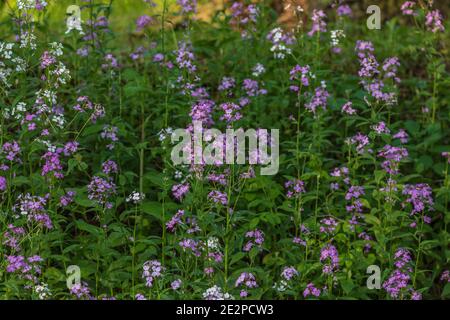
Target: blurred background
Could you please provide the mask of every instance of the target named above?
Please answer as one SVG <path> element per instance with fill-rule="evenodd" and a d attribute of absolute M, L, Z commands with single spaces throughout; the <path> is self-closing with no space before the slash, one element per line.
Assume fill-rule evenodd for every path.
<path fill-rule="evenodd" d="M 113 4 L 110 14 L 110 25 L 113 31 L 120 33 L 123 32 L 132 32 L 134 29 L 134 23 L 139 16 L 145 14 L 153 14 L 160 13 L 164 0 L 156 0 L 152 1 L 158 6 L 152 9 L 144 0 L 47 0 L 49 7 L 47 11 L 47 21 L 53 31 L 62 31 L 65 27 L 65 12 L 68 6 L 75 4 L 81 7 L 85 6 L 91 2 L 97 5 L 107 7 L 111 4 Z M 360 18 L 366 15 L 366 8 L 374 4 L 380 6 L 383 20 L 399 14 L 401 5 L 406 1 L 400 0 L 384 0 L 380 1 L 368 0 L 349 0 L 345 1 L 339 0 L 256 0 L 252 1 L 240 0 L 244 2 L 265 2 L 269 3 L 279 15 L 279 22 L 287 24 L 293 19 L 293 11 L 288 8 L 300 6 L 304 9 L 306 15 L 315 8 L 330 8 L 335 5 L 341 3 L 345 3 L 351 6 L 355 14 L 355 18 Z M 234 1 L 230 0 L 198 0 L 199 7 L 196 19 L 207 21 L 211 21 L 215 14 Z M 438 1 L 428 0 L 418 0 L 422 5 L 433 4 L 434 7 L 440 9 L 446 19 L 450 12 L 450 0 L 442 0 Z M 16 6 L 16 0 L 0 0 L 0 17 L 3 18 L 9 14 L 10 10 Z M 168 10 L 173 13 L 178 12 L 179 8 L 175 0 L 165 0 Z M 82 14 L 83 20 L 89 19 L 86 9 Z M 176 18 L 172 17 L 174 23 L 177 23 Z"/>

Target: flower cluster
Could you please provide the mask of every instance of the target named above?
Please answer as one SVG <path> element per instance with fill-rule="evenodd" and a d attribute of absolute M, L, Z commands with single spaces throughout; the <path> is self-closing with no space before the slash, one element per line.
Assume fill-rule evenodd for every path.
<path fill-rule="evenodd" d="M 382 285 L 391 298 L 395 299 L 399 299 L 403 297 L 409 293 L 412 300 L 421 300 L 422 297 L 420 293 L 415 291 L 411 288 L 409 283 L 410 279 L 410 273 L 413 271 L 410 265 L 412 260 L 409 251 L 403 248 L 398 248 L 394 255 L 394 264 L 396 268 L 391 274 L 387 280 Z"/>
<path fill-rule="evenodd" d="M 249 231 L 245 234 L 245 238 L 250 238 L 244 246 L 243 250 L 247 252 L 249 252 L 254 246 L 261 247 L 264 242 L 264 234 L 261 230 L 257 229 L 254 230 L 250 231 Z"/>
<path fill-rule="evenodd" d="M 244 272 L 240 274 L 235 283 L 235 287 L 239 287 L 242 286 L 246 289 L 242 289 L 240 293 L 240 297 L 243 298 L 248 296 L 248 292 L 247 289 L 255 288 L 258 287 L 255 276 L 251 273 Z"/>
<path fill-rule="evenodd" d="M 146 261 L 143 265 L 143 267 L 142 278 L 145 279 L 147 288 L 148 287 L 152 287 L 154 282 L 157 278 L 161 278 L 165 269 L 161 264 L 159 261 L 153 260 L 149 260 L 151 261 Z"/>

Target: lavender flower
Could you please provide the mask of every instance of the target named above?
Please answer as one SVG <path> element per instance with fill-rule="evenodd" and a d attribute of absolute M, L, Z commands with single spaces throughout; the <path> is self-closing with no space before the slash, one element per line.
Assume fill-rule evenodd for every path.
<path fill-rule="evenodd" d="M 312 37 L 313 35 L 317 33 L 326 32 L 326 23 L 323 18 L 326 18 L 324 11 L 314 9 L 312 15 L 311 19 L 313 23 L 312 26 L 311 30 L 308 32 L 308 36 Z"/>
<path fill-rule="evenodd" d="M 314 94 L 309 102 L 304 105 L 306 109 L 314 114 L 316 114 L 317 108 L 321 107 L 324 111 L 326 109 L 328 97 L 329 97 L 329 94 L 327 90 L 321 86 L 315 89 L 315 94 Z"/>
<path fill-rule="evenodd" d="M 352 10 L 349 5 L 343 4 L 341 5 L 339 5 L 336 11 L 337 11 L 337 15 L 341 17 L 342 16 L 351 16 L 352 14 Z"/>
<path fill-rule="evenodd" d="M 243 251 L 248 252 L 255 246 L 260 247 L 261 247 L 264 242 L 264 234 L 261 230 L 257 229 L 251 231 L 249 231 L 245 234 L 245 238 L 249 238 L 250 239 L 244 246 Z"/>
<path fill-rule="evenodd" d="M 326 244 L 321 250 L 320 260 L 323 264 L 324 263 L 322 271 L 325 274 L 331 274 L 337 271 L 339 267 L 339 258 L 337 248 L 330 244 Z"/>
<path fill-rule="evenodd" d="M 250 289 L 258 287 L 255 276 L 251 273 L 244 272 L 240 274 L 235 283 L 235 287 L 237 288 L 241 286 L 245 288 L 241 290 L 240 295 L 243 298 L 248 296 L 247 288 L 248 289 Z"/>
<path fill-rule="evenodd" d="M 175 199 L 179 201 L 181 201 L 187 193 L 189 191 L 190 187 L 188 183 L 184 183 L 186 184 L 178 184 L 173 186 L 172 189 L 172 193 Z"/>
<path fill-rule="evenodd" d="M 197 11 L 197 0 L 177 0 L 177 4 L 181 7 L 181 13 L 184 14 L 196 13 Z"/>
<path fill-rule="evenodd" d="M 175 232 L 177 226 L 181 224 L 182 222 L 181 218 L 184 216 L 185 212 L 184 210 L 178 210 L 176 214 L 166 223 L 166 229 L 170 232 Z"/>
<path fill-rule="evenodd" d="M 309 86 L 310 80 L 309 81 L 310 73 L 310 69 L 309 65 L 302 66 L 298 65 L 296 65 L 290 72 L 290 80 L 295 82 L 294 83 L 294 84 L 290 86 L 290 90 L 295 92 L 299 92 L 301 85 L 305 87 Z"/>
<path fill-rule="evenodd" d="M 158 260 L 150 260 L 150 261 L 146 261 L 143 265 L 143 267 L 142 278 L 145 279 L 147 288 L 148 287 L 152 287 L 154 282 L 157 278 L 161 278 L 165 269 Z"/>
<path fill-rule="evenodd" d="M 225 206 L 228 204 L 228 199 L 227 194 L 224 193 L 217 190 L 212 190 L 208 195 L 208 199 L 209 199 L 215 203 L 218 204 Z"/>
<path fill-rule="evenodd" d="M 303 181 L 297 179 L 293 179 L 293 180 L 286 181 L 284 185 L 287 190 L 286 197 L 289 198 L 296 198 L 300 196 L 301 194 L 306 192 Z"/>
<path fill-rule="evenodd" d="M 442 22 L 443 18 L 439 10 L 435 10 L 427 13 L 426 18 L 425 24 L 430 31 L 434 33 L 439 32 L 444 32 L 445 30 L 444 26 Z"/>
<path fill-rule="evenodd" d="M 112 208 L 112 203 L 108 202 L 111 197 L 116 193 L 116 186 L 111 179 L 106 179 L 96 176 L 94 176 L 88 186 L 87 185 L 88 191 L 88 199 L 96 201 L 99 205 L 104 205 L 108 208 Z"/>
<path fill-rule="evenodd" d="M 341 110 L 342 112 L 347 114 L 350 115 L 356 114 L 357 111 L 356 110 L 352 108 L 352 101 L 351 103 L 350 101 L 346 103 L 342 106 Z"/>
<path fill-rule="evenodd" d="M 299 273 L 298 272 L 294 267 L 290 266 L 288 267 L 284 267 L 283 271 L 282 271 L 281 275 L 286 281 L 290 281 L 293 277 L 298 276 Z"/>
<path fill-rule="evenodd" d="M 136 31 L 140 32 L 141 31 L 147 27 L 148 25 L 152 23 L 154 19 L 151 17 L 147 15 L 143 15 L 139 17 L 138 17 L 136 21 Z"/>
<path fill-rule="evenodd" d="M 416 15 L 418 14 L 414 12 L 414 7 L 416 6 L 416 2 L 412 1 L 406 1 L 402 4 L 401 8 L 402 14 L 405 15 Z"/>
<path fill-rule="evenodd" d="M 7 181 L 5 177 L 1 176 L 0 177 L 0 191 L 5 191 L 7 188 Z"/>
<path fill-rule="evenodd" d="M 410 214 L 413 215 L 424 211 L 428 207 L 429 210 L 433 210 L 434 201 L 432 195 L 432 188 L 427 184 L 422 183 L 414 185 L 407 184 L 405 185 L 402 193 L 407 196 L 405 203 L 410 203 L 412 206 L 412 210 Z"/>
<path fill-rule="evenodd" d="M 174 280 L 171 284 L 171 288 L 174 290 L 178 290 L 181 287 L 182 283 L 181 279 L 176 279 L 178 280 Z"/>
<path fill-rule="evenodd" d="M 85 300 L 93 300 L 94 298 L 91 294 L 90 290 L 87 283 L 85 282 L 81 283 L 77 283 L 73 285 L 70 289 L 70 293 L 77 297 L 78 299 Z"/>
<path fill-rule="evenodd" d="M 319 297 L 321 293 L 321 290 L 315 287 L 313 283 L 309 283 L 303 292 L 303 295 L 305 298 L 312 295 L 312 296 Z"/>

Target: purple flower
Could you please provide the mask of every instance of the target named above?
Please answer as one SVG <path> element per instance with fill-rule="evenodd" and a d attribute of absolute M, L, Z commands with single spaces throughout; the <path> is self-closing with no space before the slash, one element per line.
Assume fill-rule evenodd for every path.
<path fill-rule="evenodd" d="M 136 21 L 136 31 L 141 31 L 151 23 L 153 22 L 153 18 L 147 15 L 143 15 L 139 17 L 138 17 Z"/>
<path fill-rule="evenodd" d="M 201 253 L 199 247 L 200 243 L 197 241 L 193 239 L 184 239 L 179 242 L 179 245 L 184 251 L 189 250 L 197 257 L 201 256 Z"/>
<path fill-rule="evenodd" d="M 152 287 L 154 282 L 157 278 L 161 278 L 165 269 L 158 260 L 151 260 L 150 261 L 146 261 L 143 265 L 143 267 L 142 278 L 146 280 L 146 286 L 148 287 Z"/>
<path fill-rule="evenodd" d="M 264 242 L 264 234 L 261 230 L 257 229 L 251 231 L 249 231 L 245 234 L 245 238 L 249 238 L 250 239 L 244 246 L 243 251 L 248 252 L 255 246 L 260 247 L 261 247 Z"/>
<path fill-rule="evenodd" d="M 340 16 L 351 16 L 352 14 L 352 10 L 349 5 L 344 4 L 343 5 L 339 5 L 337 9 L 337 15 Z"/>
<path fill-rule="evenodd" d="M 177 0 L 177 4 L 181 7 L 181 13 L 183 14 L 196 13 L 197 11 L 197 0 Z"/>
<path fill-rule="evenodd" d="M 19 278 L 30 281 L 34 284 L 37 284 L 39 280 L 38 279 L 42 272 L 39 263 L 43 261 L 42 257 L 35 255 L 36 256 L 25 257 L 21 255 L 16 256 L 12 255 L 7 255 L 6 258 L 7 265 L 6 266 L 6 271 L 9 273 L 17 273 Z"/>
<path fill-rule="evenodd" d="M 191 109 L 190 115 L 192 119 L 192 121 L 198 121 L 202 122 L 202 125 L 204 125 L 208 127 L 212 125 L 214 122 L 212 118 L 212 114 L 213 108 L 215 104 L 213 101 L 209 100 L 200 100 L 200 101 L 194 104 Z"/>
<path fill-rule="evenodd" d="M 409 184 L 405 185 L 402 193 L 407 196 L 405 203 L 410 203 L 412 206 L 412 210 L 410 214 L 413 215 L 424 211 L 428 206 L 428 210 L 433 210 L 434 201 L 432 195 L 432 188 L 428 184 L 420 183 L 422 184 L 411 185 Z"/>
<path fill-rule="evenodd" d="M 6 153 L 6 157 L 5 158 L 10 161 L 13 162 L 15 161 L 20 162 L 20 159 L 16 156 L 20 153 L 21 149 L 19 145 L 16 141 L 12 141 L 11 143 L 9 142 L 4 143 L 2 147 L 3 154 L 4 153 Z"/>
<path fill-rule="evenodd" d="M 171 284 L 171 288 L 174 290 L 176 290 L 180 288 L 182 284 L 182 283 L 181 279 L 176 279 L 178 280 L 174 280 Z"/>
<path fill-rule="evenodd" d="M 342 112 L 347 114 L 350 115 L 356 114 L 356 110 L 352 108 L 352 102 L 348 101 L 350 102 L 345 103 L 342 107 L 341 110 Z"/>
<path fill-rule="evenodd" d="M 405 148 L 401 147 L 394 147 L 386 144 L 378 154 L 378 156 L 387 159 L 382 164 L 383 170 L 384 168 L 388 174 L 394 175 L 399 173 L 399 169 L 398 169 L 400 161 L 408 156 L 408 152 Z"/>
<path fill-rule="evenodd" d="M 87 187 L 88 191 L 88 198 L 95 201 L 101 205 L 106 205 L 107 208 L 111 208 L 113 203 L 108 202 L 111 197 L 116 193 L 116 186 L 110 178 L 106 179 L 96 176 L 94 176 L 91 181 Z"/>
<path fill-rule="evenodd" d="M 258 287 L 255 276 L 251 273 L 244 272 L 240 274 L 235 283 L 235 287 L 243 286 L 247 288 L 254 288 Z"/>
<path fill-rule="evenodd" d="M 338 225 L 338 224 L 334 218 L 330 217 L 329 218 L 325 218 L 319 221 L 322 224 L 319 229 L 321 233 L 333 233 Z"/>
<path fill-rule="evenodd" d="M 305 108 L 314 114 L 316 113 L 317 109 L 317 108 L 321 107 L 324 111 L 326 109 L 327 103 L 327 102 L 329 95 L 328 91 L 323 87 L 321 86 L 322 87 L 317 87 L 315 90 L 315 94 L 314 94 L 309 102 L 305 104 Z"/>
<path fill-rule="evenodd" d="M 102 172 L 107 175 L 111 174 L 112 173 L 114 174 L 118 172 L 118 167 L 116 162 L 112 160 L 106 160 L 102 165 Z"/>
<path fill-rule="evenodd" d="M 300 91 L 300 86 L 304 86 L 305 87 L 309 86 L 310 81 L 309 78 L 310 73 L 310 69 L 309 65 L 302 66 L 298 65 L 296 65 L 290 72 L 290 80 L 295 82 L 294 83 L 294 84 L 290 86 L 291 91 L 298 92 Z"/>
<path fill-rule="evenodd" d="M 49 198 L 49 194 L 44 195 L 46 197 L 32 196 L 29 194 L 23 195 L 22 193 L 17 199 L 17 203 L 13 207 L 13 211 L 16 213 L 27 217 L 29 221 L 35 222 L 40 225 L 44 226 L 48 229 L 52 229 L 53 225 L 51 220 L 47 213 L 45 207 Z"/>
<path fill-rule="evenodd" d="M 53 176 L 57 179 L 61 179 L 65 178 L 62 172 L 63 168 L 60 159 L 60 153 L 58 152 L 47 152 L 42 157 L 45 161 L 45 163 L 42 168 L 41 175 L 44 176 L 49 175 L 47 174 L 53 173 Z"/>
<path fill-rule="evenodd" d="M 351 186 L 345 196 L 346 201 L 347 200 L 351 200 L 352 198 L 356 199 L 365 194 L 364 189 L 362 186 Z"/>
<path fill-rule="evenodd" d="M 135 295 L 135 300 L 147 300 L 143 294 L 138 293 L 138 294 Z"/>
<path fill-rule="evenodd" d="M 406 273 L 403 272 L 399 270 L 395 270 L 390 276 L 383 284 L 383 287 L 389 295 L 393 298 L 398 298 L 401 290 L 407 287 L 410 279 L 410 276 Z"/>
<path fill-rule="evenodd" d="M 119 140 L 117 136 L 118 130 L 118 128 L 117 127 L 109 125 L 105 125 L 100 135 L 102 139 L 109 140 L 110 143 L 107 146 L 108 149 L 111 150 L 114 148 L 114 142 L 120 141 Z"/>
<path fill-rule="evenodd" d="M 303 181 L 297 179 L 293 179 L 293 180 L 286 181 L 284 186 L 287 191 L 286 196 L 288 198 L 296 198 L 300 196 L 301 194 L 306 192 Z"/>
<path fill-rule="evenodd" d="M 442 32 L 446 31 L 442 22 L 443 18 L 439 10 L 435 10 L 427 13 L 426 18 L 425 24 L 428 28 L 428 29 L 434 33 L 438 32 L 438 31 Z"/>
<path fill-rule="evenodd" d="M 403 129 L 400 129 L 397 133 L 393 135 L 393 136 L 394 139 L 398 139 L 404 144 L 408 143 L 408 140 L 409 136 L 407 132 Z"/>
<path fill-rule="evenodd" d="M 236 86 L 236 82 L 234 78 L 230 77 L 223 77 L 220 84 L 219 83 L 218 90 L 221 91 L 227 91 L 232 89 Z"/>
<path fill-rule="evenodd" d="M 86 300 L 93 300 L 94 298 L 91 294 L 90 290 L 87 283 L 85 282 L 81 283 L 79 283 L 73 284 L 73 285 L 70 289 L 70 293 L 74 295 L 79 299 Z"/>
<path fill-rule="evenodd" d="M 317 297 L 319 297 L 321 293 L 321 290 L 315 287 L 313 283 L 309 283 L 305 289 L 303 293 L 303 295 L 305 298 L 311 295 Z"/>
<path fill-rule="evenodd" d="M 339 267 L 339 258 L 337 249 L 332 245 L 330 244 L 326 244 L 321 250 L 320 261 L 325 264 L 324 265 L 322 270 L 324 274 L 331 274 L 337 271 Z"/>
<path fill-rule="evenodd" d="M 69 156 L 75 153 L 78 149 L 79 143 L 74 141 L 70 141 L 64 145 L 64 149 L 63 151 L 65 156 Z"/>
<path fill-rule="evenodd" d="M 55 57 L 47 51 L 45 51 L 42 55 L 40 59 L 40 67 L 41 69 L 45 69 L 53 64 L 54 64 L 57 62 Z"/>
<path fill-rule="evenodd" d="M 228 199 L 227 194 L 217 190 L 212 190 L 208 195 L 208 199 L 212 201 L 217 204 L 222 204 L 220 205 L 226 206 L 228 203 Z"/>
<path fill-rule="evenodd" d="M 247 96 L 251 97 L 255 97 L 259 95 L 265 95 L 267 92 L 267 90 L 258 88 L 260 87 L 257 80 L 248 79 L 244 79 L 243 84 L 243 88 L 247 95 Z"/>
<path fill-rule="evenodd" d="M 181 201 L 190 189 L 190 185 L 187 183 L 183 184 L 178 184 L 173 186 L 172 189 L 172 193 L 175 199 L 179 201 Z"/>
<path fill-rule="evenodd" d="M 441 275 L 440 280 L 442 282 L 450 282 L 450 272 L 449 270 L 445 270 Z"/>
<path fill-rule="evenodd" d="M 369 143 L 369 137 L 359 132 L 354 136 L 352 137 L 348 140 L 349 145 L 350 144 L 356 144 L 356 149 L 357 153 L 361 154 L 364 153 L 365 149 L 365 148 Z"/>
<path fill-rule="evenodd" d="M 259 14 L 259 10 L 255 4 L 249 4 L 247 5 L 239 1 L 234 1 L 230 9 L 231 14 L 230 25 L 241 32 L 241 38 L 249 38 L 249 31 L 255 31 L 255 25 L 257 21 Z"/>
<path fill-rule="evenodd" d="M 308 32 L 308 36 L 312 36 L 316 33 L 326 32 L 326 21 L 325 23 L 324 19 L 326 16 L 323 10 L 318 10 L 314 9 L 312 15 L 311 19 L 313 23 L 312 26 L 311 30 Z"/>
<path fill-rule="evenodd" d="M 229 124 L 242 118 L 242 114 L 239 111 L 242 107 L 233 103 L 224 103 L 220 105 L 220 107 L 224 113 L 220 118 L 220 120 L 225 121 Z"/>
<path fill-rule="evenodd" d="M 389 128 L 386 126 L 385 122 L 382 121 L 377 124 L 371 127 L 377 134 L 389 134 L 390 132 Z"/>
<path fill-rule="evenodd" d="M 289 267 L 285 267 L 282 272 L 281 275 L 286 281 L 290 281 L 291 279 L 299 274 L 297 270 L 294 267 L 290 266 Z"/>
<path fill-rule="evenodd" d="M 412 1 L 406 1 L 402 4 L 401 8 L 402 14 L 405 15 L 416 15 L 418 14 L 414 12 L 414 8 L 416 4 L 416 2 Z"/>
<path fill-rule="evenodd" d="M 68 191 L 65 195 L 61 196 L 60 200 L 60 204 L 62 207 L 66 207 L 71 203 L 72 203 L 74 198 L 76 194 L 76 192 L 72 191 Z"/>
<path fill-rule="evenodd" d="M 5 191 L 7 188 L 7 181 L 5 177 L 1 176 L 0 177 L 0 191 Z"/>
<path fill-rule="evenodd" d="M 189 73 L 194 73 L 197 69 L 196 65 L 194 63 L 195 57 L 190 47 L 187 43 L 181 41 L 178 45 L 178 50 L 175 52 L 176 56 L 176 61 L 177 65 L 180 69 L 184 69 Z"/>
<path fill-rule="evenodd" d="M 105 63 L 101 65 L 103 69 L 108 69 L 108 68 L 112 69 L 116 69 L 119 68 L 119 64 L 117 60 L 113 55 L 114 54 L 109 53 L 105 55 L 104 59 Z"/>
<path fill-rule="evenodd" d="M 15 227 L 14 225 L 10 224 L 7 226 L 8 230 L 3 234 L 3 240 L 2 244 L 12 249 L 17 252 L 21 251 L 22 249 L 20 245 L 22 242 L 21 240 L 25 234 L 25 229 L 21 227 Z"/>
<path fill-rule="evenodd" d="M 450 164 L 450 152 L 442 152 L 441 155 L 446 158 L 448 163 Z"/>
<path fill-rule="evenodd" d="M 178 210 L 176 214 L 166 223 L 166 229 L 170 232 L 175 232 L 177 225 L 180 225 L 182 222 L 181 218 L 184 216 L 184 210 Z"/>

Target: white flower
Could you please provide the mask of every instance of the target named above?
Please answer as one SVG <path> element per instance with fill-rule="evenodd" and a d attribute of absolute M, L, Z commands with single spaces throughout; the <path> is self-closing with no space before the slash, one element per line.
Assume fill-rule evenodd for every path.
<path fill-rule="evenodd" d="M 218 250 L 220 246 L 218 238 L 214 237 L 209 237 L 207 241 L 207 245 L 209 250 Z"/>
<path fill-rule="evenodd" d="M 228 293 L 223 293 L 221 288 L 216 285 L 215 285 L 212 287 L 207 289 L 203 294 L 203 298 L 206 300 L 234 300 L 234 297 Z"/>
<path fill-rule="evenodd" d="M 253 72 L 252 74 L 254 77 L 258 77 L 265 72 L 265 67 L 261 63 L 257 63 L 252 70 Z"/>
<path fill-rule="evenodd" d="M 183 176 L 182 172 L 177 170 L 174 175 L 175 179 L 179 180 L 179 178 L 180 180 Z"/>
<path fill-rule="evenodd" d="M 68 17 L 66 23 L 67 29 L 65 33 L 67 34 L 73 30 L 77 30 L 82 34 L 84 34 L 83 30 L 81 25 L 82 21 L 80 17 L 74 14 Z"/>
<path fill-rule="evenodd" d="M 273 289 L 278 290 L 276 291 L 282 292 L 287 291 L 285 290 L 289 287 L 287 282 L 285 280 L 281 280 L 279 283 L 275 283 L 273 287 Z"/>
<path fill-rule="evenodd" d="M 9 60 L 11 59 L 13 54 L 12 50 L 14 46 L 14 44 L 13 43 L 1 42 L 0 40 L 0 57 L 2 57 L 4 59 Z"/>
<path fill-rule="evenodd" d="M 142 194 L 138 192 L 134 191 L 126 198 L 126 202 L 134 202 L 132 203 L 136 204 L 140 202 L 145 198 L 145 194 Z"/>
<path fill-rule="evenodd" d="M 20 34 L 20 48 L 24 48 L 28 47 L 33 50 L 36 50 L 37 46 L 36 45 L 36 37 L 33 33 L 26 31 L 25 31 Z"/>
<path fill-rule="evenodd" d="M 44 300 L 48 298 L 52 295 L 49 289 L 48 290 L 48 286 L 46 283 L 42 283 L 38 285 L 36 285 L 34 289 L 36 294 L 38 294 L 40 300 Z"/>
<path fill-rule="evenodd" d="M 64 115 L 60 114 L 59 114 L 52 116 L 52 120 L 58 127 L 63 128 L 65 123 L 65 119 Z"/>
<path fill-rule="evenodd" d="M 35 0 L 17 0 L 17 8 L 20 10 L 27 10 L 35 8 Z"/>
<path fill-rule="evenodd" d="M 339 39 L 341 38 L 345 38 L 345 34 L 344 31 L 339 29 L 340 30 L 332 30 L 331 33 L 331 45 L 334 47 L 338 46 L 340 41 Z"/>
<path fill-rule="evenodd" d="M 50 51 L 52 55 L 57 56 L 62 56 L 63 54 L 63 45 L 61 43 L 55 42 L 51 42 L 53 43 L 50 43 L 51 50 Z"/>

